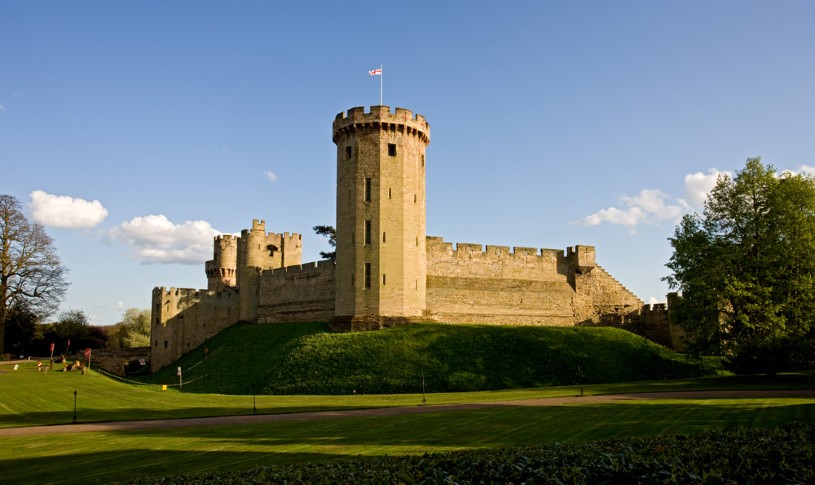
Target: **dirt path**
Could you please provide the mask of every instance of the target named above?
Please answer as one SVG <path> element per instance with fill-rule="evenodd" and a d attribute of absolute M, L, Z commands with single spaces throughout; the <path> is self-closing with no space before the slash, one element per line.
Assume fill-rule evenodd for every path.
<path fill-rule="evenodd" d="M 575 404 L 586 404 L 633 400 L 676 399 L 717 399 L 777 397 L 806 398 L 815 399 L 815 389 L 798 390 L 692 391 L 596 395 L 580 397 L 563 397 L 491 402 L 379 408 L 367 409 L 309 412 L 281 414 L 248 415 L 137 421 L 126 421 L 14 428 L 0 429 L 0 437 L 26 436 L 79 433 L 84 432 L 146 430 L 225 425 L 239 425 L 286 421 L 360 417 L 404 415 L 490 408 L 506 406 L 555 406 Z"/>

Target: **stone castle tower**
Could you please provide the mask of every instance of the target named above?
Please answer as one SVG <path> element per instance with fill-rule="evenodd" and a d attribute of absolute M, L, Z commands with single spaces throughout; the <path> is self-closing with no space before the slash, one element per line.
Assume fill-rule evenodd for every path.
<path fill-rule="evenodd" d="M 332 132 L 337 151 L 336 260 L 302 263 L 302 241 L 299 233 L 267 233 L 264 220 L 256 220 L 238 236 L 222 235 L 214 239 L 213 259 L 205 263 L 207 290 L 155 287 L 152 296 L 151 368 L 158 370 L 226 328 L 241 321 L 259 323 L 327 322 L 334 331 L 371 330 L 402 323 L 429 322 L 464 324 L 551 325 L 558 326 L 645 323 L 665 314 L 660 308 L 645 312 L 643 302 L 595 262 L 595 247 L 583 245 L 559 249 L 444 242 L 444 238 L 426 236 L 426 150 L 430 140 L 430 127 L 425 118 L 406 109 L 374 105 L 368 112 L 361 106 L 336 115 Z M 668 328 L 664 317 L 660 328 Z"/>
<path fill-rule="evenodd" d="M 337 115 L 333 124 L 333 142 L 337 145 L 336 270 L 335 314 L 331 325 L 338 330 L 368 329 L 421 319 L 426 309 L 426 282 L 427 272 L 426 247 L 425 149 L 429 143 L 430 128 L 424 117 L 399 107 L 392 114 L 388 106 L 373 106 L 367 114 L 361 106 Z"/>
<path fill-rule="evenodd" d="M 239 319 L 243 321 L 256 322 L 258 317 L 258 306 L 260 274 L 263 270 L 280 268 L 290 265 L 300 264 L 302 255 L 301 236 L 297 234 L 281 233 L 266 233 L 264 220 L 253 220 L 252 228 L 242 230 L 237 245 L 236 274 L 240 293 Z"/>
<path fill-rule="evenodd" d="M 205 272 L 207 276 L 207 289 L 213 291 L 222 291 L 229 287 L 235 287 L 237 283 L 236 275 L 237 249 L 237 238 L 229 234 L 214 237 L 213 260 L 205 262 Z"/>

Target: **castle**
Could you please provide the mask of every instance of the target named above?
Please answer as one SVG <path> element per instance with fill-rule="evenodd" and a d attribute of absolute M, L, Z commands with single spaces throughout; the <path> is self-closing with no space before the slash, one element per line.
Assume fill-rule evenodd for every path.
<path fill-rule="evenodd" d="M 302 264 L 302 235 L 294 233 L 267 233 L 264 220 L 256 220 L 238 237 L 227 235 L 215 237 L 213 259 L 206 262 L 207 290 L 155 287 L 152 296 L 151 369 L 158 370 L 224 329 L 240 321 L 266 323 L 327 321 L 334 331 L 370 330 L 401 323 L 424 322 L 541 325 L 620 324 L 633 315 L 664 315 L 664 304 L 652 310 L 595 262 L 595 247 L 579 245 L 562 250 L 452 243 L 426 235 L 425 151 L 430 141 L 430 128 L 425 118 L 405 109 L 373 105 L 367 113 L 361 106 L 337 115 L 333 124 L 333 141 L 337 146 L 336 241 L 336 263 L 329 260 Z"/>

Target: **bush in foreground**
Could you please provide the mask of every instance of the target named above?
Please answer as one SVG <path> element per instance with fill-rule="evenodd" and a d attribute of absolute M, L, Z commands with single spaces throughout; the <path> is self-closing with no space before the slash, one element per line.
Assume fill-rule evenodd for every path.
<path fill-rule="evenodd" d="M 298 465 L 265 467 L 242 471 L 143 479 L 130 482 L 136 484 L 179 483 L 188 484 L 219 483 L 229 484 L 300 483 L 466 484 L 473 483 L 539 483 L 543 484 L 582 483 L 815 483 L 815 424 L 797 424 L 770 429 L 741 429 L 710 432 L 686 436 L 615 440 L 596 442 L 454 452 L 419 456 L 362 458 L 321 462 Z"/>

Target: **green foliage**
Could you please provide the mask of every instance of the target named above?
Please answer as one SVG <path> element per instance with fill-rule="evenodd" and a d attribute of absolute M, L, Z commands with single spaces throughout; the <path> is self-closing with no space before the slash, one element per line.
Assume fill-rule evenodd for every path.
<path fill-rule="evenodd" d="M 225 472 L 132 480 L 130 484 L 179 483 L 191 484 L 208 483 L 234 484 L 293 483 L 355 483 L 359 484 L 388 483 L 420 484 L 521 483 L 559 484 L 568 483 L 653 483 L 657 484 L 694 483 L 812 483 L 815 479 L 815 424 L 795 424 L 776 428 L 740 429 L 674 436 L 603 441 L 573 444 L 561 444 L 429 454 L 418 456 L 359 458 L 351 460 L 335 460 L 295 465 L 263 467 L 237 472 Z"/>
<path fill-rule="evenodd" d="M 313 229 L 317 235 L 321 235 L 328 238 L 328 242 L 331 247 L 336 247 L 336 231 L 333 226 L 323 225 L 318 225 L 313 227 Z M 336 259 L 336 249 L 335 251 L 327 252 L 321 251 L 320 256 L 324 259 L 329 259 L 333 261 Z"/>
<path fill-rule="evenodd" d="M 149 309 L 130 308 L 124 312 L 123 319 L 108 330 L 108 346 L 112 348 L 125 348 L 144 347 L 149 346 L 151 329 L 150 324 L 151 313 Z"/>
<path fill-rule="evenodd" d="M 31 355 L 32 346 L 39 317 L 24 305 L 16 305 L 7 312 L 5 328 L 5 336 L 6 350 L 12 353 L 12 355 Z"/>
<path fill-rule="evenodd" d="M 29 346 L 30 355 L 42 357 L 48 357 L 50 353 L 50 347 L 51 343 L 55 344 L 55 356 L 62 354 L 70 355 L 86 348 L 98 349 L 107 347 L 108 334 L 102 327 L 92 326 L 83 311 L 77 310 L 70 310 L 60 314 L 58 322 L 43 324 L 37 324 L 34 329 L 33 337 Z"/>
<path fill-rule="evenodd" d="M 267 325 L 239 325 L 226 330 L 178 361 L 191 383 L 184 386 L 184 391 L 247 394 L 254 392 L 277 394 L 332 394 L 417 393 L 422 391 L 422 377 L 427 392 L 454 392 L 677 378 L 710 374 L 715 370 L 705 361 L 682 356 L 626 331 L 609 328 L 578 328 L 425 324 L 402 326 L 379 331 L 341 334 L 329 333 L 324 324 L 271 324 Z M 151 382 L 171 382 L 177 366 L 172 365 L 147 379 Z"/>
<path fill-rule="evenodd" d="M 815 318 L 815 178 L 785 173 L 778 176 L 772 166 L 765 166 L 757 158 L 748 160 L 745 168 L 732 179 L 722 175 L 708 197 L 703 215 L 686 215 L 670 240 L 674 251 L 668 266 L 674 273 L 666 279 L 671 287 L 682 291 L 682 297 L 673 308 L 673 319 L 688 331 L 697 350 L 718 352 L 730 358 L 734 363 L 753 361 L 770 374 L 790 363 L 783 361 L 785 339 L 806 339 L 813 343 L 813 322 Z M 746 371 L 748 367 L 735 365 L 736 369 Z"/>

